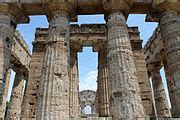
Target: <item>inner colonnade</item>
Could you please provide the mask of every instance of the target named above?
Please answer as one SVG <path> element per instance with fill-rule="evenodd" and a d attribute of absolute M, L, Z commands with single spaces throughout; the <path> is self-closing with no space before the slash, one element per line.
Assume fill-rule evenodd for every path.
<path fill-rule="evenodd" d="M 11 98 L 10 108 L 7 114 L 7 119 L 26 119 L 49 120 L 58 120 L 79 119 L 83 116 L 81 111 L 87 103 L 92 105 L 94 114 L 86 117 L 102 117 L 115 120 L 124 119 L 146 119 L 158 117 L 159 118 L 176 118 L 180 117 L 180 90 L 180 73 L 180 21 L 179 17 L 180 7 L 180 2 L 177 0 L 170 1 L 160 0 L 101 0 L 62 0 L 58 1 L 42 0 L 36 1 L 20 0 L 22 1 L 1 2 L 0 5 L 0 35 L 1 53 L 0 82 L 1 87 L 0 92 L 0 118 L 4 118 L 6 103 L 6 99 L 8 87 L 8 78 L 6 74 L 10 67 L 7 66 L 15 66 L 15 63 L 19 60 L 17 66 L 23 66 L 23 69 L 18 68 L 16 75 L 13 91 Z M 33 50 L 30 62 L 26 54 L 18 58 L 26 58 L 25 60 L 29 65 L 25 64 L 24 59 L 16 60 L 19 54 L 18 52 L 12 53 L 15 30 L 17 24 L 25 23 L 29 23 L 28 15 L 46 15 L 49 22 L 49 28 L 37 28 L 33 45 Z M 85 91 L 80 98 L 78 87 L 78 66 L 77 53 L 82 51 L 83 46 L 92 46 L 94 52 L 98 52 L 98 73 L 97 84 L 98 88 L 96 92 L 89 91 Z M 147 14 L 146 22 L 158 22 L 159 26 L 147 43 L 142 49 L 142 40 L 140 39 L 139 32 L 137 27 L 129 27 L 125 24 L 129 14 Z M 86 14 L 104 14 L 105 18 L 106 24 L 70 25 L 70 22 L 77 21 L 77 15 L 83 15 Z M 166 94 L 162 83 L 162 79 L 159 71 L 164 65 L 170 100 L 172 108 L 169 108 Z M 22 92 L 22 86 L 20 81 L 26 76 L 28 76 L 24 94 Z M 24 49 L 19 52 L 25 51 L 29 55 L 28 49 Z M 150 85 L 149 78 L 152 82 L 152 88 Z M 20 74 L 22 70 L 24 74 Z M 91 103 L 87 102 L 91 99 Z"/>

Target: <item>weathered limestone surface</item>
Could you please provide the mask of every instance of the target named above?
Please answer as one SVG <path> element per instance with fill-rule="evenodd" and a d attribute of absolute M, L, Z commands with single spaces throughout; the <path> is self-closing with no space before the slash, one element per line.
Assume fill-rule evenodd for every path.
<path fill-rule="evenodd" d="M 13 48 L 14 52 L 20 53 L 16 55 L 9 52 L 12 47 L 12 42 L 14 30 L 16 23 L 21 23 L 28 22 L 28 17 L 25 15 L 47 15 L 50 22 L 50 27 L 46 50 L 44 68 L 41 81 L 43 80 L 40 89 L 39 95 L 32 90 L 38 90 L 39 82 L 39 74 L 38 79 L 32 80 L 26 90 L 29 98 L 25 97 L 24 103 L 28 103 L 25 107 L 25 117 L 30 116 L 35 118 L 35 107 L 37 103 L 37 97 L 42 98 L 42 104 L 38 104 L 38 116 L 43 116 L 43 119 L 48 119 L 45 117 L 52 117 L 49 119 L 67 119 L 69 115 L 69 93 L 69 86 L 70 74 L 70 62 L 69 39 L 69 24 L 66 30 L 65 28 L 69 21 L 77 21 L 77 14 L 93 14 L 106 13 L 108 28 L 108 48 L 109 52 L 108 56 L 110 64 L 110 74 L 112 78 L 110 93 L 112 102 L 110 104 L 115 111 L 113 114 L 114 119 L 130 117 L 139 117 L 143 116 L 143 110 L 140 101 L 139 93 L 143 101 L 150 101 L 143 95 L 148 95 L 148 89 L 147 91 L 142 88 L 149 84 L 146 84 L 139 79 L 146 79 L 140 76 L 142 71 L 146 73 L 145 70 L 139 70 L 141 68 L 138 63 L 143 64 L 143 60 L 140 62 L 135 59 L 138 56 L 141 60 L 142 55 L 136 51 L 133 55 L 132 53 L 128 36 L 128 32 L 125 23 L 125 19 L 124 15 L 128 16 L 129 13 L 152 14 L 151 18 L 147 18 L 160 23 L 161 34 L 163 40 L 155 41 L 153 45 L 153 50 L 157 50 L 155 56 L 153 57 L 154 61 L 152 62 L 163 62 L 168 61 L 165 65 L 166 73 L 170 95 L 172 106 L 173 117 L 180 117 L 180 103 L 178 99 L 180 96 L 180 81 L 179 83 L 180 75 L 180 42 L 179 38 L 180 21 L 179 17 L 180 9 L 180 4 L 179 0 L 101 0 L 63 0 L 57 1 L 43 0 L 1 0 L 0 5 L 0 31 L 0 59 L 1 63 L 0 70 L 0 110 L 0 117 L 3 118 L 4 110 L 9 83 L 8 78 L 9 68 L 16 68 L 19 63 L 23 63 L 27 67 L 26 60 L 21 59 L 24 54 L 20 49 Z M 92 39 L 105 38 L 103 33 L 95 36 L 89 40 L 89 33 L 85 38 L 82 34 L 77 37 L 72 38 L 74 39 L 81 38 L 88 41 L 80 43 L 86 45 L 91 45 L 95 41 Z M 74 9 L 70 4 L 77 5 L 78 7 Z M 52 118 L 58 116 L 62 116 L 63 113 L 64 118 Z M 137 81 L 139 83 L 141 92 L 139 92 Z M 59 108 L 61 108 L 62 113 L 58 112 Z M 74 14 L 68 14 L 73 10 Z M 136 77 L 136 69 L 139 80 Z M 152 48 L 149 53 L 153 53 Z M 142 95 L 142 91 L 147 93 Z M 17 60 L 16 58 L 20 58 L 21 61 Z M 164 48 L 159 50 L 155 48 Z M 90 29 L 85 31 L 91 32 Z M 166 60 L 162 57 L 166 56 Z M 35 85 L 36 89 L 32 89 Z M 135 61 L 132 60 L 134 56 Z M 35 76 L 31 76 L 32 79 Z M 65 104 L 59 102 L 65 102 Z"/>
<path fill-rule="evenodd" d="M 70 27 L 70 43 L 73 42 L 77 43 L 83 46 L 84 47 L 88 47 L 92 46 L 98 42 L 102 41 L 105 42 L 106 42 L 107 36 L 107 28 L 106 30 L 107 25 L 105 24 L 83 24 L 79 25 L 75 24 L 71 24 Z M 129 37 L 130 35 L 130 40 L 139 39 L 139 33 L 136 28 L 137 27 L 128 27 Z M 40 35 L 45 37 L 46 38 L 48 35 L 48 28 L 38 28 L 36 31 L 37 36 L 39 33 Z M 137 37 L 138 35 L 138 39 Z M 45 41 L 45 39 L 43 40 Z"/>
<path fill-rule="evenodd" d="M 8 119 L 20 120 L 21 116 L 21 108 L 24 92 L 23 93 L 24 87 L 24 75 L 23 70 L 22 72 L 20 67 L 19 70 L 20 71 L 16 71 L 16 75 L 15 76 L 13 88 L 12 93 L 10 104 L 10 108 L 9 112 L 10 112 L 8 116 Z"/>
<path fill-rule="evenodd" d="M 44 59 L 42 71 L 42 77 L 39 92 L 38 99 L 37 117 L 38 120 L 51 119 L 57 120 L 56 119 L 64 120 L 69 118 L 69 84 L 70 80 L 69 76 L 70 64 L 70 52 L 69 37 L 70 33 L 69 26 L 69 15 L 62 11 L 61 12 L 57 12 L 51 17 L 50 26 L 48 33 L 48 37 L 46 47 L 45 59 Z"/>
<path fill-rule="evenodd" d="M 24 22 L 28 22 L 28 20 L 21 10 L 21 8 L 22 7 L 14 5 L 0 2 L 0 7 L 0 45 L 0 62 L 1 60 L 0 69 L 0 118 L 3 118 L 4 116 L 5 109 L 6 105 L 6 97 L 7 97 L 10 79 L 9 79 L 10 74 L 9 74 L 11 66 L 10 62 L 12 62 L 11 55 L 12 57 L 12 45 L 14 38 L 16 24 L 20 22 L 22 23 Z"/>
<path fill-rule="evenodd" d="M 71 25 L 71 33 L 70 37 L 71 43 L 77 43 L 83 46 L 94 46 L 94 51 L 98 51 L 98 43 L 103 44 L 101 45 L 105 44 L 106 40 L 106 33 L 105 24 L 96 24 L 92 25 L 80 25 L 82 26 L 75 25 Z M 148 82 L 147 79 L 145 79 L 146 77 L 145 73 L 147 73 L 147 69 L 142 66 L 143 64 L 144 59 L 141 51 L 139 50 L 142 48 L 141 44 L 142 44 L 139 37 L 139 33 L 137 28 L 135 27 L 130 27 L 132 28 L 128 28 L 128 29 L 130 36 L 131 44 L 133 51 L 134 58 L 136 65 L 135 63 L 137 70 L 138 74 L 138 78 L 139 76 L 141 80 L 144 80 L 142 83 L 140 80 L 139 85 L 140 83 L 140 89 L 145 90 L 141 92 L 141 97 L 144 99 L 143 106 L 148 107 L 146 106 L 150 106 L 153 104 L 149 101 L 151 100 L 151 95 L 149 95 L 148 91 L 148 87 L 150 86 L 147 86 Z M 45 42 L 45 39 L 47 36 L 47 30 L 49 29 L 38 28 L 36 34 L 38 36 L 40 36 L 45 37 L 42 39 L 41 40 Z M 146 110 L 150 113 L 147 115 L 150 115 L 151 111 L 152 110 Z M 110 85 L 110 79 L 108 85 L 109 87 Z M 148 108 L 146 109 L 151 109 L 152 107 Z M 39 44 L 39 48 L 41 47 Z M 100 100 L 104 102 L 102 99 Z M 104 96 L 101 94 L 100 94 L 100 95 Z M 137 60 L 140 59 L 142 60 Z M 146 90 L 147 87 L 147 92 Z M 39 61 L 38 59 L 37 61 Z M 40 67 L 39 69 L 41 69 Z M 104 78 L 106 78 L 105 76 Z M 103 93 L 102 91 L 101 93 Z M 143 83 L 145 84 L 142 84 Z"/>
<path fill-rule="evenodd" d="M 139 32 L 137 27 L 133 27 L 130 29 L 129 30 L 131 42 L 131 45 L 133 53 L 133 56 L 137 72 L 138 81 L 140 89 L 140 94 L 142 102 L 145 112 L 147 116 L 151 116 L 151 118 L 154 113 L 153 112 L 152 95 L 152 94 L 150 86 L 150 83 L 148 77 L 147 69 L 146 64 L 145 57 L 142 50 L 142 42 L 144 41 L 140 40 L 140 37 Z"/>
<path fill-rule="evenodd" d="M 99 91 L 97 87 L 95 98 L 94 104 L 94 108 L 93 109 L 95 110 L 96 116 L 100 117 L 99 116 L 99 102 L 98 93 Z"/>
<path fill-rule="evenodd" d="M 113 117 L 113 119 L 128 118 L 133 118 L 144 117 L 144 111 L 143 107 L 141 103 L 140 92 L 137 77 L 136 69 L 134 64 L 133 55 L 130 44 L 130 41 L 128 32 L 125 18 L 123 13 L 121 12 L 113 12 L 115 13 L 110 13 L 107 19 L 108 31 L 108 47 L 109 51 L 108 56 L 110 68 L 110 78 L 112 82 L 111 84 L 112 84 L 110 91 L 110 110 Z"/>
<path fill-rule="evenodd" d="M 146 55 L 150 55 L 146 57 L 147 59 L 147 63 L 152 62 L 166 62 L 165 66 L 164 64 L 166 75 L 166 79 L 168 84 L 169 94 L 170 92 L 170 97 L 172 108 L 172 113 L 173 117 L 178 117 L 179 112 L 179 107 L 180 106 L 176 105 L 178 100 L 176 99 L 179 97 L 178 88 L 179 88 L 177 82 L 176 82 L 178 78 L 179 74 L 178 70 L 179 60 L 179 51 L 178 53 L 179 47 L 179 42 L 178 44 L 179 39 L 178 35 L 179 29 L 179 18 L 176 12 L 174 12 L 168 11 L 170 12 L 167 11 L 173 9 L 171 8 L 167 8 L 170 7 L 170 3 L 168 6 L 159 6 L 159 8 L 155 10 L 157 11 L 157 10 L 161 11 L 159 13 L 155 12 L 153 13 L 152 11 L 152 16 L 154 16 L 155 20 L 160 22 L 159 23 L 160 28 L 158 30 L 153 36 L 155 36 L 154 38 L 155 42 L 153 44 L 151 39 L 150 44 L 144 48 L 146 48 L 145 51 L 149 50 L 149 53 L 145 52 Z M 156 41 L 160 41 L 159 44 L 157 44 L 158 42 Z M 151 47 L 148 46 L 152 45 L 151 46 Z M 153 55 L 154 57 L 151 56 Z"/>
<path fill-rule="evenodd" d="M 2 99 L 2 103 L 0 107 L 1 107 L 1 111 L 0 116 L 1 114 L 0 118 L 3 118 L 5 114 L 6 102 L 7 97 L 8 93 L 8 89 L 10 85 L 10 82 L 11 70 L 8 70 L 6 74 L 6 83 L 4 93 L 2 97 L 4 97 Z M 2 89 L 2 88 L 1 87 L 1 89 Z"/>
<path fill-rule="evenodd" d="M 142 102 L 145 112 L 147 116 L 153 116 L 154 113 L 153 112 L 152 95 L 152 94 L 149 81 L 147 72 L 146 63 L 145 61 L 143 52 L 141 51 L 137 52 L 139 51 L 134 52 L 133 50 L 134 59 L 136 68 L 137 69 L 138 81 L 140 89 L 140 94 Z"/>
<path fill-rule="evenodd" d="M 12 70 L 13 68 L 15 72 L 16 67 L 20 67 L 20 66 L 23 67 L 23 68 L 26 72 L 27 74 L 29 70 L 29 68 L 31 57 L 31 53 L 28 46 L 26 42 L 23 38 L 19 31 L 17 30 L 15 31 L 14 40 L 12 45 L 11 56 L 11 64 L 17 65 L 17 66 L 16 65 L 14 69 L 12 65 Z"/>
<path fill-rule="evenodd" d="M 110 116 L 110 114 L 109 107 L 110 109 L 109 102 L 109 73 L 108 63 L 107 52 L 108 54 L 106 47 L 105 41 L 100 41 L 95 44 L 93 49 L 98 52 L 98 78 L 97 82 L 98 86 L 98 109 L 99 117 L 106 117 Z"/>
<path fill-rule="evenodd" d="M 35 119 L 36 114 L 37 100 L 37 95 L 39 87 L 41 72 L 43 60 L 45 52 L 45 46 L 46 36 L 45 38 L 44 34 L 42 30 L 41 33 L 36 34 L 36 37 L 34 42 L 33 43 L 33 50 L 30 65 L 30 67 L 28 81 L 23 99 L 22 110 L 22 118 Z M 38 29 L 37 30 L 38 32 Z"/>
<path fill-rule="evenodd" d="M 143 49 L 145 58 L 147 64 L 150 64 L 152 62 L 159 62 L 164 61 L 165 57 L 166 59 L 166 55 L 165 51 L 166 49 L 164 41 L 162 38 L 159 26 L 155 29 L 155 30 L 151 37 L 150 37 L 148 41 L 144 47 Z"/>
<path fill-rule="evenodd" d="M 166 48 L 164 39 L 162 37 L 159 26 L 158 26 L 151 37 L 150 38 L 148 42 L 146 44 L 144 48 L 144 53 L 146 61 L 147 66 L 151 66 L 152 63 L 162 63 L 160 62 L 164 63 L 164 67 L 166 76 L 167 85 L 169 93 L 170 100 L 172 101 L 174 96 L 174 82 L 169 75 L 169 71 L 167 62 L 165 61 L 167 61 L 166 50 L 168 48 Z M 150 74 L 150 70 L 149 73 L 149 78 L 151 77 Z"/>
<path fill-rule="evenodd" d="M 179 117 L 180 113 L 180 107 L 179 103 L 177 99 L 179 98 L 179 91 L 180 87 L 179 82 L 178 83 L 180 77 L 179 74 L 179 52 L 180 54 L 179 49 L 180 45 L 179 44 L 179 32 L 180 24 L 179 13 L 178 9 L 180 8 L 179 5 L 180 2 L 178 0 L 172 1 L 164 1 L 156 0 L 158 1 L 153 1 L 153 7 L 151 11 L 147 20 L 159 22 L 160 30 L 163 41 L 164 39 L 165 47 L 165 59 L 163 62 L 167 61 L 169 70 L 169 76 L 171 77 L 171 81 L 174 81 L 174 94 L 173 98 L 171 95 L 172 113 L 173 117 Z"/>
<path fill-rule="evenodd" d="M 82 45 L 79 45 L 81 44 L 71 42 L 70 45 L 70 107 L 69 105 L 70 113 L 70 118 L 79 118 L 81 114 L 79 100 L 79 85 L 78 70 L 78 58 L 77 53 L 80 51 L 82 51 Z"/>
<path fill-rule="evenodd" d="M 104 10 L 102 0 L 78 0 L 77 2 L 78 10 L 77 8 L 77 13 L 78 15 L 91 14 L 103 14 L 104 12 Z M 19 0 L 21 1 L 15 0 L 0 0 L 3 2 L 10 2 L 14 1 L 22 3 L 22 4 L 24 7 L 24 11 L 26 11 L 27 15 L 42 15 L 46 14 L 44 9 L 45 9 L 43 5 L 40 3 L 44 2 L 48 2 L 48 0 L 45 1 L 46 0 Z M 130 0 L 133 1 L 130 12 L 130 14 L 144 14 L 149 13 L 151 7 L 153 6 L 154 0 Z M 155 2 L 167 2 L 171 3 L 175 5 L 180 1 L 177 0 L 155 0 Z M 180 9 L 179 7 L 178 7 L 174 7 L 179 13 Z M 116 3 L 120 2 L 120 0 L 117 0 Z M 49 0 L 51 3 L 52 1 Z M 62 0 L 61 1 L 58 2 L 62 2 Z M 71 19 L 74 20 L 76 19 Z"/>
<path fill-rule="evenodd" d="M 161 64 L 159 63 L 153 63 L 148 66 L 151 73 L 151 76 L 153 88 L 155 101 L 155 104 L 157 112 L 157 116 L 160 118 L 172 117 L 171 116 L 171 115 L 169 107 L 167 98 L 164 87 L 162 81 L 162 79 L 160 73 Z"/>
<path fill-rule="evenodd" d="M 81 118 L 82 117 L 97 116 L 96 111 L 95 104 L 96 96 L 96 92 L 91 90 L 84 90 L 86 91 L 81 91 L 79 94 L 80 101 L 81 111 L 81 116 L 82 114 Z M 89 115 L 85 114 L 84 108 L 87 106 L 89 106 L 87 105 L 91 106 L 91 115 Z"/>
<path fill-rule="evenodd" d="M 175 93 L 174 92 L 175 88 L 174 84 L 175 85 L 174 81 L 170 75 L 169 74 L 169 70 L 167 62 L 162 63 L 164 64 L 164 68 L 166 79 L 168 89 L 170 102 L 172 103 L 176 102 L 172 100 L 175 100 Z M 170 112 L 173 113 L 173 111 Z"/>
<path fill-rule="evenodd" d="M 11 54 L 12 44 L 14 32 L 14 26 L 12 26 L 11 22 L 15 22 L 15 18 L 10 15 L 7 15 L 3 13 L 2 14 L 0 10 L 0 62 L 1 60 L 0 69 L 0 118 L 3 118 L 4 116 L 5 109 L 6 105 L 6 99 L 8 91 L 7 89 L 9 88 L 9 80 L 7 78 L 10 67 L 10 62 Z"/>
<path fill-rule="evenodd" d="M 176 117 L 180 117 L 180 101 L 178 100 L 180 97 L 180 73 L 179 75 L 180 71 L 180 19 L 178 16 L 177 12 L 173 11 L 167 11 L 163 13 L 162 13 L 159 21 L 160 23 L 160 27 L 163 39 L 165 40 L 166 48 L 168 48 L 167 51 L 167 61 L 169 69 L 169 77 L 170 75 L 172 80 L 173 79 L 175 84 L 174 91 L 174 93 L 175 97 L 172 97 L 176 100 L 172 100 L 172 106 L 173 116 Z"/>

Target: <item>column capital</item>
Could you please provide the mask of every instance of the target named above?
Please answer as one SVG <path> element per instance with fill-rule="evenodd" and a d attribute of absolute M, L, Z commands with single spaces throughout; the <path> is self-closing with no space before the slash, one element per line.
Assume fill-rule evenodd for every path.
<path fill-rule="evenodd" d="M 0 13 L 2 14 L 11 16 L 16 22 L 17 23 L 28 23 L 29 22 L 29 18 L 26 14 L 25 15 L 21 6 L 14 3 L 15 4 L 11 3 L 0 3 Z"/>
<path fill-rule="evenodd" d="M 23 66 L 15 63 L 14 65 L 14 62 L 12 66 L 13 70 L 17 73 L 21 73 L 24 74 L 25 77 L 28 73 L 28 70 Z"/>
<path fill-rule="evenodd" d="M 149 12 L 149 14 L 147 14 L 146 21 L 147 22 L 159 22 L 161 17 L 165 14 L 169 13 L 167 12 L 173 12 L 171 11 L 176 12 L 180 12 L 180 8 L 179 5 L 180 7 L 180 2 L 179 2 L 176 0 L 175 1 L 169 0 L 168 1 L 164 0 L 154 0 L 152 4 L 152 8 Z"/>
<path fill-rule="evenodd" d="M 68 0 L 68 2 L 67 2 L 64 0 L 61 1 L 63 2 L 49 2 L 48 0 L 44 0 L 43 5 L 44 8 L 47 14 L 47 15 L 49 22 L 52 18 L 53 20 L 53 16 L 60 12 L 64 12 L 65 13 L 71 18 L 75 17 L 76 15 L 76 6 L 77 6 L 76 2 L 77 4 L 76 0 Z"/>
<path fill-rule="evenodd" d="M 163 61 L 163 65 L 165 65 L 163 66 L 168 65 L 167 58 Z"/>
<path fill-rule="evenodd" d="M 121 11 L 121 13 L 122 11 L 124 15 L 128 15 L 128 14 L 133 2 L 132 0 L 103 0 L 103 3 L 104 9 L 108 15 L 109 14 L 115 12 Z"/>
<path fill-rule="evenodd" d="M 97 52 L 101 50 L 102 48 L 106 48 L 107 47 L 106 43 L 107 42 L 103 40 L 99 40 L 99 41 L 94 43 L 93 46 L 93 52 Z"/>
<path fill-rule="evenodd" d="M 80 43 L 76 42 L 70 42 L 70 50 L 73 51 L 78 52 L 82 52 L 83 48 L 83 47 Z"/>
<path fill-rule="evenodd" d="M 162 69 L 163 64 L 160 62 L 152 62 L 154 63 L 149 63 L 147 69 L 148 67 L 148 71 L 152 72 L 153 71 L 160 71 L 161 67 Z"/>

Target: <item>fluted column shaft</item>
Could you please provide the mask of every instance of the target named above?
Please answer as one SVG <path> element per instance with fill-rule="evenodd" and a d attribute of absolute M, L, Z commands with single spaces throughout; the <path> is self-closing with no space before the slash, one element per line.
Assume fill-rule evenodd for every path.
<path fill-rule="evenodd" d="M 178 12 L 172 11 L 167 11 L 163 13 L 162 12 L 160 19 L 159 24 L 160 22 L 160 28 L 162 36 L 162 37 L 165 41 L 167 50 L 167 61 L 169 69 L 169 75 L 171 78 L 169 79 L 173 79 L 170 81 L 174 81 L 174 94 L 175 96 L 173 101 L 172 102 L 172 106 L 173 116 L 176 117 L 180 117 L 180 99 L 179 101 L 180 95 L 180 81 L 179 83 L 180 77 L 180 40 L 180 19 L 177 13 Z"/>
<path fill-rule="evenodd" d="M 7 119 L 8 111 L 6 111 L 6 106 L 8 93 L 9 91 L 10 82 L 11 78 L 10 80 L 11 76 L 11 69 L 9 69 L 6 74 L 5 77 L 6 75 L 6 81 L 4 93 L 3 98 L 2 105 L 2 109 L 4 109 L 4 110 L 1 114 L 3 119 L 4 115 Z M 1 118 L 1 117 L 0 116 L 0 118 Z"/>
<path fill-rule="evenodd" d="M 129 36 L 126 23 L 126 20 L 123 13 L 121 12 L 115 12 L 109 14 L 107 22 L 108 30 L 108 48 L 109 52 L 108 53 L 108 57 L 110 68 L 110 78 L 112 82 L 112 86 L 110 90 L 110 110 L 114 120 L 122 118 L 126 119 L 129 118 L 133 118 L 144 117 L 144 112 L 143 107 L 141 102 L 139 86 L 138 84 L 137 77 L 136 69 L 134 63 L 132 50 L 131 49 Z"/>
<path fill-rule="evenodd" d="M 97 85 L 97 87 L 96 94 L 94 103 L 94 107 L 93 110 L 94 108 L 94 113 L 92 113 L 97 115 L 95 116 L 100 116 L 99 113 L 100 113 L 99 108 L 99 97 L 98 99 L 99 96 L 98 91 L 99 93 L 98 87 Z"/>
<path fill-rule="evenodd" d="M 4 116 L 6 105 L 6 99 L 8 92 L 9 84 L 9 80 L 7 78 L 10 67 L 10 61 L 12 45 L 13 37 L 14 37 L 15 27 L 10 23 L 15 23 L 15 18 L 7 14 L 1 13 L 0 14 L 0 64 L 1 62 L 0 67 L 0 118 L 3 118 Z"/>
<path fill-rule="evenodd" d="M 69 73 L 70 65 L 69 61 L 70 57 L 69 34 L 70 34 L 69 25 L 69 15 L 64 12 L 57 12 L 52 18 L 50 22 L 50 26 L 48 36 L 46 50 L 43 68 L 41 80 L 40 90 L 39 93 L 37 113 L 37 119 L 40 120 L 65 120 L 69 119 Z"/>
<path fill-rule="evenodd" d="M 43 62 L 43 58 L 45 53 L 45 43 L 40 41 L 40 40 L 44 40 L 45 42 L 45 38 L 43 37 L 39 37 L 41 38 L 36 38 L 35 43 L 34 41 L 33 48 L 31 57 L 30 68 L 29 73 L 28 80 L 26 84 L 26 88 L 24 94 L 22 105 L 22 119 L 35 119 L 36 115 L 37 100 L 38 91 L 40 82 L 41 71 Z"/>
<path fill-rule="evenodd" d="M 80 117 L 80 113 L 81 114 L 79 107 L 80 109 L 79 100 L 79 84 L 78 69 L 78 59 L 77 52 L 81 49 L 83 48 L 79 45 L 72 44 L 71 46 L 70 57 L 70 117 L 72 118 L 76 118 Z"/>
<path fill-rule="evenodd" d="M 107 61 L 107 52 L 105 48 L 100 48 L 98 52 L 98 82 L 97 80 L 98 86 L 98 91 L 99 107 L 99 116 L 102 117 L 107 117 L 111 114 L 108 113 L 110 112 L 109 109 L 109 86 L 108 88 L 109 82 L 109 70 L 107 64 L 108 64 Z"/>
<path fill-rule="evenodd" d="M 145 112 L 147 116 L 153 116 L 154 113 L 152 101 L 152 93 L 150 83 L 148 76 L 146 63 L 145 58 L 143 52 L 141 47 L 138 47 L 141 48 L 141 49 L 134 49 L 133 52 L 134 60 L 137 72 L 139 86 L 140 88 L 140 93 L 141 93 L 140 95 L 144 109 Z M 139 44 L 136 44 L 136 46 L 138 48 L 137 46 Z"/>
<path fill-rule="evenodd" d="M 171 117 L 171 115 L 169 107 L 167 98 L 164 87 L 162 81 L 162 79 L 160 73 L 160 67 L 156 66 L 158 65 L 153 65 L 153 67 L 151 69 L 151 76 L 153 88 L 154 94 L 155 104 L 157 112 L 157 117 L 162 118 L 167 117 Z"/>
<path fill-rule="evenodd" d="M 20 120 L 21 116 L 21 106 L 23 98 L 24 91 L 23 93 L 24 87 L 24 77 L 23 73 L 24 72 L 18 71 L 15 76 L 13 88 L 12 93 L 10 105 L 10 109 L 8 118 L 11 119 Z"/>
<path fill-rule="evenodd" d="M 164 65 L 164 67 L 166 79 L 168 89 L 169 95 L 170 100 L 171 104 L 176 102 L 173 100 L 175 100 L 175 96 L 174 92 L 175 88 L 174 90 L 175 85 L 174 87 L 174 82 L 172 78 L 171 80 L 171 76 L 169 74 L 169 70 L 167 62 L 165 62 Z M 172 112 L 172 111 L 171 110 L 171 112 Z"/>

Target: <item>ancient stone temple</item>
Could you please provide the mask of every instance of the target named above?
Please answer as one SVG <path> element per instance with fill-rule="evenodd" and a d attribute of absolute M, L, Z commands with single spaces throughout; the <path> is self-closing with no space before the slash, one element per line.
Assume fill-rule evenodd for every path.
<path fill-rule="evenodd" d="M 90 119 L 117 120 L 136 119 L 165 118 L 173 119 L 174 118 L 180 118 L 180 24 L 180 0 L 35 0 L 1 0 L 0 3 L 0 94 L 0 119 L 19 120 L 71 120 Z M 94 52 L 98 52 L 98 66 L 97 91 L 87 90 L 83 91 L 79 91 L 78 61 L 78 52 L 82 52 L 85 46 L 91 46 Z M 36 30 L 32 53 L 32 55 L 25 41 L 16 29 L 16 25 L 24 23 L 29 24 L 29 15 L 46 15 L 49 23 L 49 28 L 37 28 Z M 146 22 L 157 22 L 158 26 L 149 40 L 143 48 L 138 27 L 128 27 L 126 23 L 129 14 L 147 14 Z M 90 15 L 92 14 L 104 14 L 105 24 L 81 24 L 83 25 L 69 24 L 78 20 L 77 15 Z M 6 108 L 7 95 L 10 84 L 11 69 L 16 73 L 13 86 L 9 109 Z M 166 95 L 160 71 L 164 67 L 169 96 Z M 91 114 L 85 114 L 83 109 L 87 106 L 91 106 Z M 168 97 L 171 99 L 169 104 Z M 171 109 L 168 105 L 171 104 Z"/>

